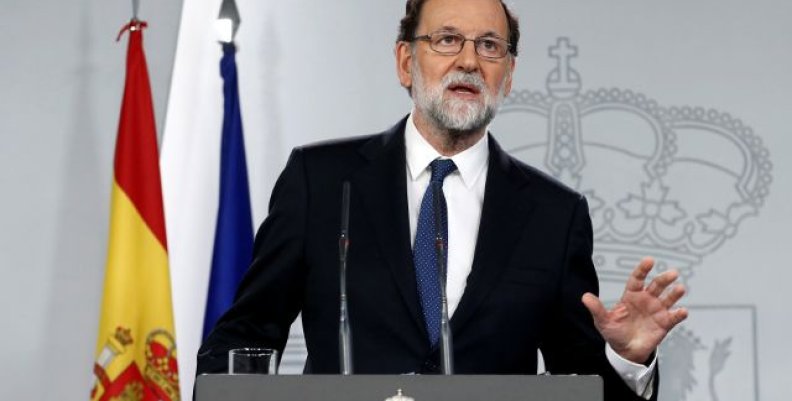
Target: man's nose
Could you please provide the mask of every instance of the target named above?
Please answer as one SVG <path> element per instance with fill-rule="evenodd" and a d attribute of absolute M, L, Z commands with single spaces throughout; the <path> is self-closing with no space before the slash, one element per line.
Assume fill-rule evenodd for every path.
<path fill-rule="evenodd" d="M 473 72 L 479 70 L 479 58 L 475 48 L 475 41 L 471 40 L 466 40 L 463 44 L 461 52 L 457 55 L 456 64 L 456 68 L 462 71 L 469 72 Z"/>

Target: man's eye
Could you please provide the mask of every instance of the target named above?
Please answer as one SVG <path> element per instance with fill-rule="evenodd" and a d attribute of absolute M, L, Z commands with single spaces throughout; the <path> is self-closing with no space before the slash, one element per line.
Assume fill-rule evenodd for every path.
<path fill-rule="evenodd" d="M 437 43 L 443 45 L 454 45 L 458 43 L 459 42 L 459 38 L 455 35 L 442 35 L 438 38 Z"/>
<path fill-rule="evenodd" d="M 496 41 L 491 39 L 481 39 L 480 42 L 479 46 L 480 45 L 482 49 L 489 50 L 493 51 L 498 49 L 500 44 Z"/>

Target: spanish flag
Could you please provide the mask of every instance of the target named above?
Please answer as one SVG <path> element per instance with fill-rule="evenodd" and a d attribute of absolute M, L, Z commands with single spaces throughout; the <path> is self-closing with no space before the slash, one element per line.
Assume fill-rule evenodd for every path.
<path fill-rule="evenodd" d="M 115 151 L 114 172 L 111 200 L 110 230 L 104 290 L 94 368 L 95 382 L 91 392 L 91 400 L 179 400 L 178 373 L 164 215 L 163 211 L 157 142 L 151 92 L 142 42 L 142 29 L 146 27 L 146 22 L 133 20 L 123 28 L 120 34 L 129 33 L 125 86 Z"/>

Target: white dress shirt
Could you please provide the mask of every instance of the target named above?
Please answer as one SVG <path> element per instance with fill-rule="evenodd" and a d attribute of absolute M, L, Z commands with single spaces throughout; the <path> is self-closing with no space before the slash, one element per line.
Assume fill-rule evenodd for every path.
<path fill-rule="evenodd" d="M 488 135 L 484 135 L 475 145 L 449 158 L 457 165 L 457 170 L 449 174 L 443 182 L 443 192 L 447 202 L 448 232 L 447 292 L 449 316 L 453 316 L 465 289 L 467 277 L 471 272 L 483 204 L 489 157 Z M 437 158 L 448 158 L 441 155 L 425 140 L 416 127 L 411 113 L 406 123 L 405 132 L 408 207 L 411 241 L 414 245 L 421 202 L 429 183 L 431 174 L 430 163 Z M 606 357 L 628 386 L 638 394 L 647 399 L 651 397 L 656 357 L 648 367 L 641 364 L 636 364 L 621 357 L 606 343 Z"/>

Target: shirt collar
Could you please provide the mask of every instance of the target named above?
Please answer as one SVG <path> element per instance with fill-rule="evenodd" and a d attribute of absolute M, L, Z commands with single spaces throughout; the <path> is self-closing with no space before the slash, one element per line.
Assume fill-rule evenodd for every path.
<path fill-rule="evenodd" d="M 425 173 L 429 174 L 428 168 L 431 162 L 438 158 L 445 158 L 430 145 L 419 132 L 413 120 L 413 113 L 411 113 L 407 121 L 405 129 L 405 141 L 408 172 L 413 182 Z M 471 188 L 483 172 L 487 162 L 489 153 L 488 142 L 488 135 L 484 135 L 477 143 L 464 151 L 451 157 L 457 167 L 458 171 L 465 186 Z"/>

